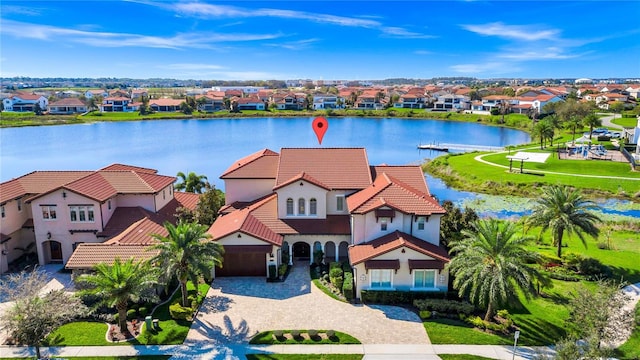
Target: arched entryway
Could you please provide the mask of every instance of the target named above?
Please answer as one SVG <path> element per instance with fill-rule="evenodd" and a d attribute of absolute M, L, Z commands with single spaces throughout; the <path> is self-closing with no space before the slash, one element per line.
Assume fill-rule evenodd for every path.
<path fill-rule="evenodd" d="M 344 241 L 339 244 L 338 253 L 338 257 L 339 261 L 348 261 L 348 248 L 349 244 L 346 242 Z"/>
<path fill-rule="evenodd" d="M 45 258 L 45 263 L 60 263 L 63 261 L 62 248 L 61 243 L 57 241 L 53 240 L 49 240 L 42 243 L 43 251 Z"/>
<path fill-rule="evenodd" d="M 293 244 L 293 255 L 294 259 L 298 259 L 309 260 L 311 255 L 311 252 L 310 245 L 304 242 L 297 242 Z"/>
<path fill-rule="evenodd" d="M 337 260 L 336 253 L 336 247 L 334 243 L 335 242 L 329 241 L 325 243 L 325 255 L 324 253 L 325 262 L 332 262 Z"/>

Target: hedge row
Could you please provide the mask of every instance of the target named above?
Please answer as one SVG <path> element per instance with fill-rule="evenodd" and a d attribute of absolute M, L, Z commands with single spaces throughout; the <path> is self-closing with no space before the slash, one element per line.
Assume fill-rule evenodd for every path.
<path fill-rule="evenodd" d="M 453 291 L 446 292 L 434 291 L 429 292 L 409 291 L 389 291 L 367 290 L 361 290 L 361 301 L 365 303 L 386 304 L 390 305 L 403 304 L 412 304 L 414 300 L 431 299 L 444 299 L 459 300 L 457 292 Z"/>
<path fill-rule="evenodd" d="M 435 311 L 439 313 L 459 314 L 470 315 L 475 311 L 475 307 L 471 304 L 467 302 L 463 301 L 450 300 L 440 299 L 426 299 L 422 300 L 414 300 L 413 305 L 417 308 L 422 311 Z"/>

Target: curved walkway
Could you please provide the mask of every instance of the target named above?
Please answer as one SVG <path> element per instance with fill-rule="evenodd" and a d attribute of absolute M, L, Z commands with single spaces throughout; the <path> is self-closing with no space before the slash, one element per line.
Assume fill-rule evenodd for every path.
<path fill-rule="evenodd" d="M 281 283 L 267 283 L 263 277 L 217 278 L 214 282 L 200 311 L 189 332 L 185 344 L 205 340 L 222 344 L 246 343 L 252 336 L 262 331 L 280 329 L 331 329 L 349 334 L 360 340 L 363 344 L 430 344 L 429 339 L 419 317 L 411 311 L 400 307 L 357 305 L 340 302 L 329 297 L 311 283 L 308 272 L 308 265 L 302 264 L 293 267 L 286 281 Z"/>
<path fill-rule="evenodd" d="M 609 115 L 607 113 L 607 116 L 604 116 L 600 119 L 602 120 L 602 124 L 604 127 L 608 127 L 620 130 L 624 130 L 624 127 L 614 123 L 611 121 L 617 118 L 621 118 L 621 114 L 617 114 Z"/>

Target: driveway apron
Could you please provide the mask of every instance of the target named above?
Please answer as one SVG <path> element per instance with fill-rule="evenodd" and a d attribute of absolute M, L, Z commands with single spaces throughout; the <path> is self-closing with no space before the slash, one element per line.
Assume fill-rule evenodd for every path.
<path fill-rule="evenodd" d="M 232 277 L 215 279 L 199 312 L 189 332 L 185 343 L 196 343 L 202 341 L 219 344 L 245 343 L 258 332 L 270 330 L 303 329 L 334 330 L 344 332 L 357 338 L 364 344 L 430 344 L 427 334 L 418 316 L 409 310 L 393 306 L 375 306 L 347 304 L 333 299 L 318 289 L 310 281 L 308 265 L 300 262 L 292 268 L 285 282 L 277 283 L 267 283 L 263 277 Z"/>

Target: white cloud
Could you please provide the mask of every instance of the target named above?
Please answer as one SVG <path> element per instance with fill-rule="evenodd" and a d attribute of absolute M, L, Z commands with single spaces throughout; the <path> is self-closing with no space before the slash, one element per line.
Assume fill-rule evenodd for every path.
<path fill-rule="evenodd" d="M 413 52 L 415 53 L 413 54 L 422 55 L 428 55 L 433 53 L 431 51 L 423 50 L 417 50 Z"/>
<path fill-rule="evenodd" d="M 407 30 L 403 28 L 397 27 L 382 27 L 381 29 L 383 33 L 387 36 L 392 37 L 402 38 L 421 39 L 433 38 L 436 36 L 431 35 L 413 32 Z"/>
<path fill-rule="evenodd" d="M 27 38 L 48 41 L 54 39 L 59 42 L 73 42 L 98 47 L 137 47 L 181 49 L 188 48 L 211 48 L 213 43 L 230 42 L 239 42 L 277 39 L 283 34 L 233 34 L 196 32 L 190 33 L 181 33 L 167 37 L 136 34 L 77 30 L 52 26 L 26 23 L 8 20 L 4 20 L 0 32 L 20 38 Z"/>
<path fill-rule="evenodd" d="M 552 40 L 557 38 L 560 31 L 556 29 L 539 29 L 535 26 L 529 25 L 506 25 L 500 22 L 478 25 L 460 25 L 467 30 L 485 36 L 495 36 L 505 38 L 528 41 Z"/>
<path fill-rule="evenodd" d="M 564 53 L 562 49 L 554 47 L 545 48 L 545 49 L 535 50 L 527 50 L 515 51 L 511 50 L 502 54 L 498 54 L 497 57 L 511 60 L 522 61 L 547 60 L 561 60 L 575 58 L 586 54 L 570 54 Z"/>
<path fill-rule="evenodd" d="M 32 16 L 38 16 L 42 14 L 43 10 L 38 8 L 32 7 L 13 5 L 2 5 L 2 11 L 3 15 L 14 14 Z"/>
<path fill-rule="evenodd" d="M 521 70 L 512 64 L 509 64 L 501 62 L 482 62 L 484 63 L 466 64 L 462 64 L 454 65 L 449 68 L 455 72 L 465 74 L 475 74 L 477 75 L 482 74 L 486 75 L 495 74 L 501 74 L 514 73 Z"/>
<path fill-rule="evenodd" d="M 302 50 L 307 49 L 314 43 L 315 43 L 321 40 L 317 38 L 312 38 L 310 39 L 306 39 L 295 41 L 281 43 L 277 43 L 265 44 L 268 46 L 277 47 L 292 50 Z"/>

